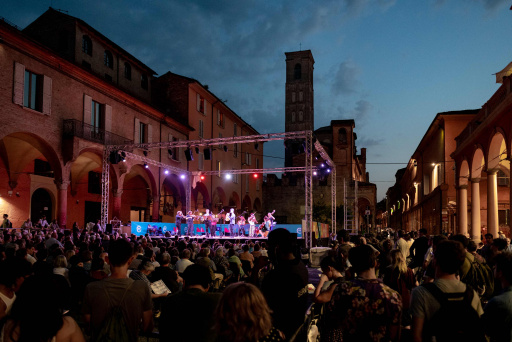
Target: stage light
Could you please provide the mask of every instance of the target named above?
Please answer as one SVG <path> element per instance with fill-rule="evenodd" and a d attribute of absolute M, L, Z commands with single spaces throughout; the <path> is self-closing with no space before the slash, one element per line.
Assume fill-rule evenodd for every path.
<path fill-rule="evenodd" d="M 184 174 L 181 174 L 180 177 L 180 179 L 184 180 L 186 177 Z"/>
<path fill-rule="evenodd" d="M 145 163 L 144 164 L 144 168 L 148 169 L 149 167 L 149 165 Z"/>
<path fill-rule="evenodd" d="M 316 176 L 317 175 L 317 171 L 313 171 L 313 175 Z"/>
<path fill-rule="evenodd" d="M 165 169 L 164 172 L 165 175 L 168 175 L 169 174 L 169 170 Z"/>
<path fill-rule="evenodd" d="M 321 167 L 324 168 L 325 166 L 324 162 L 323 164 L 322 162 Z"/>
<path fill-rule="evenodd" d="M 205 180 L 205 176 L 203 175 L 201 175 L 200 178 L 201 181 Z"/>
<path fill-rule="evenodd" d="M 193 154 L 191 149 L 189 148 L 188 148 L 184 150 L 184 153 L 187 161 L 192 161 L 193 159 Z"/>
<path fill-rule="evenodd" d="M 256 174 L 253 174 L 253 178 L 256 178 L 254 179 L 258 178 L 258 174 L 254 173 Z"/>
<path fill-rule="evenodd" d="M 199 154 L 200 150 L 199 147 L 195 147 L 195 150 L 196 154 Z"/>
<path fill-rule="evenodd" d="M 328 173 L 332 172 L 331 171 L 329 167 L 326 171 Z"/>
<path fill-rule="evenodd" d="M 226 174 L 225 178 L 228 180 L 230 180 L 232 178 L 231 174 Z"/>

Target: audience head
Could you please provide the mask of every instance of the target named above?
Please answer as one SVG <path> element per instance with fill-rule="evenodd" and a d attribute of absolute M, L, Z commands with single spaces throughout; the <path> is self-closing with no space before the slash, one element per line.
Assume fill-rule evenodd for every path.
<path fill-rule="evenodd" d="M 495 278 L 501 281 L 508 287 L 508 286 L 512 285 L 512 252 L 505 252 L 497 255 L 495 259 Z"/>
<path fill-rule="evenodd" d="M 351 248 L 349 252 L 349 260 L 353 268 L 356 273 L 360 273 L 364 271 L 370 270 L 371 268 L 375 268 L 376 264 L 376 256 L 374 250 L 370 246 L 366 245 L 362 245 Z"/>
<path fill-rule="evenodd" d="M 189 265 L 185 270 L 183 274 L 184 284 L 186 288 L 196 287 L 200 287 L 205 293 L 209 288 L 212 279 L 208 268 L 198 264 Z"/>
<path fill-rule="evenodd" d="M 437 270 L 438 268 L 442 273 L 449 274 L 455 274 L 459 270 L 463 263 L 465 259 L 465 251 L 463 246 L 460 242 L 452 240 L 445 240 L 440 242 L 439 242 L 434 253 L 434 264 Z"/>
<path fill-rule="evenodd" d="M 133 247 L 131 243 L 124 239 L 119 239 L 110 242 L 109 247 L 109 251 L 108 260 L 111 266 L 116 267 L 121 267 L 127 264 L 134 255 Z"/>
<path fill-rule="evenodd" d="M 286 257 L 293 253 L 293 247 L 292 236 L 290 232 L 286 229 L 282 228 L 278 228 L 273 230 L 269 233 L 267 242 L 268 242 L 269 249 L 268 253 L 270 259 L 274 262 L 278 260 Z"/>

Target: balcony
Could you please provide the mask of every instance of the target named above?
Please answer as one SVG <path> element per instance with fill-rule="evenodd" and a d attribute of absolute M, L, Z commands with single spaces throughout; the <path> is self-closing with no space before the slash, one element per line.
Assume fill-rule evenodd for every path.
<path fill-rule="evenodd" d="M 106 145 L 121 145 L 132 144 L 134 141 L 126 138 L 93 126 L 78 120 L 72 119 L 64 120 L 64 125 L 63 132 L 64 138 L 69 138 L 76 137 L 84 139 L 90 141 Z"/>

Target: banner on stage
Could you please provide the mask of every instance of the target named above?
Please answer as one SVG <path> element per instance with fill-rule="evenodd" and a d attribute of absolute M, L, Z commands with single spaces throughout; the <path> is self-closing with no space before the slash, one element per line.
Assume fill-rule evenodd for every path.
<path fill-rule="evenodd" d="M 187 224 L 183 223 L 181 227 L 177 227 L 175 223 L 161 222 L 143 222 L 131 221 L 131 233 L 138 236 L 147 234 L 151 236 L 164 236 L 168 231 L 171 235 L 175 235 L 178 231 L 180 229 L 179 235 L 186 235 L 187 231 Z M 284 228 L 288 230 L 292 233 L 296 233 L 298 238 L 302 238 L 302 227 L 298 224 L 278 224 L 273 228 Z M 221 232 L 225 234 L 229 233 L 229 224 L 217 224 L 216 226 L 212 226 L 212 230 L 215 230 L 215 236 L 220 236 Z M 249 233 L 249 223 L 240 227 L 239 225 L 234 225 L 234 231 L 235 235 L 242 234 L 247 237 Z M 203 224 L 193 224 L 193 235 L 197 236 L 206 235 L 205 225 Z"/>

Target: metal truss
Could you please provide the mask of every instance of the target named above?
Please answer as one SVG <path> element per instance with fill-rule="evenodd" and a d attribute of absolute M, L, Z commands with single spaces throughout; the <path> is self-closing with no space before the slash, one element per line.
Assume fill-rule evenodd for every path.
<path fill-rule="evenodd" d="M 187 211 L 191 210 L 191 199 L 192 177 L 200 175 L 235 174 L 295 172 L 305 172 L 305 230 L 303 234 L 307 247 L 312 248 L 312 224 L 313 192 L 312 179 L 314 167 L 312 161 L 314 148 L 332 169 L 332 180 L 331 184 L 332 194 L 332 226 L 334 231 L 336 223 L 336 169 L 334 163 L 318 141 L 313 142 L 313 131 L 304 131 L 230 137 L 223 138 L 147 143 L 116 145 L 105 145 L 103 157 L 102 182 L 101 224 L 105 226 L 108 221 L 108 211 L 110 176 L 109 171 L 110 165 L 109 158 L 111 151 L 125 152 L 125 157 L 143 162 L 147 164 L 166 169 L 174 174 L 183 174 L 187 177 L 186 196 L 186 207 Z M 135 149 L 167 149 L 185 147 L 229 145 L 243 143 L 254 143 L 290 139 L 305 139 L 305 166 L 262 169 L 242 169 L 234 170 L 190 171 L 178 168 L 132 152 Z"/>

